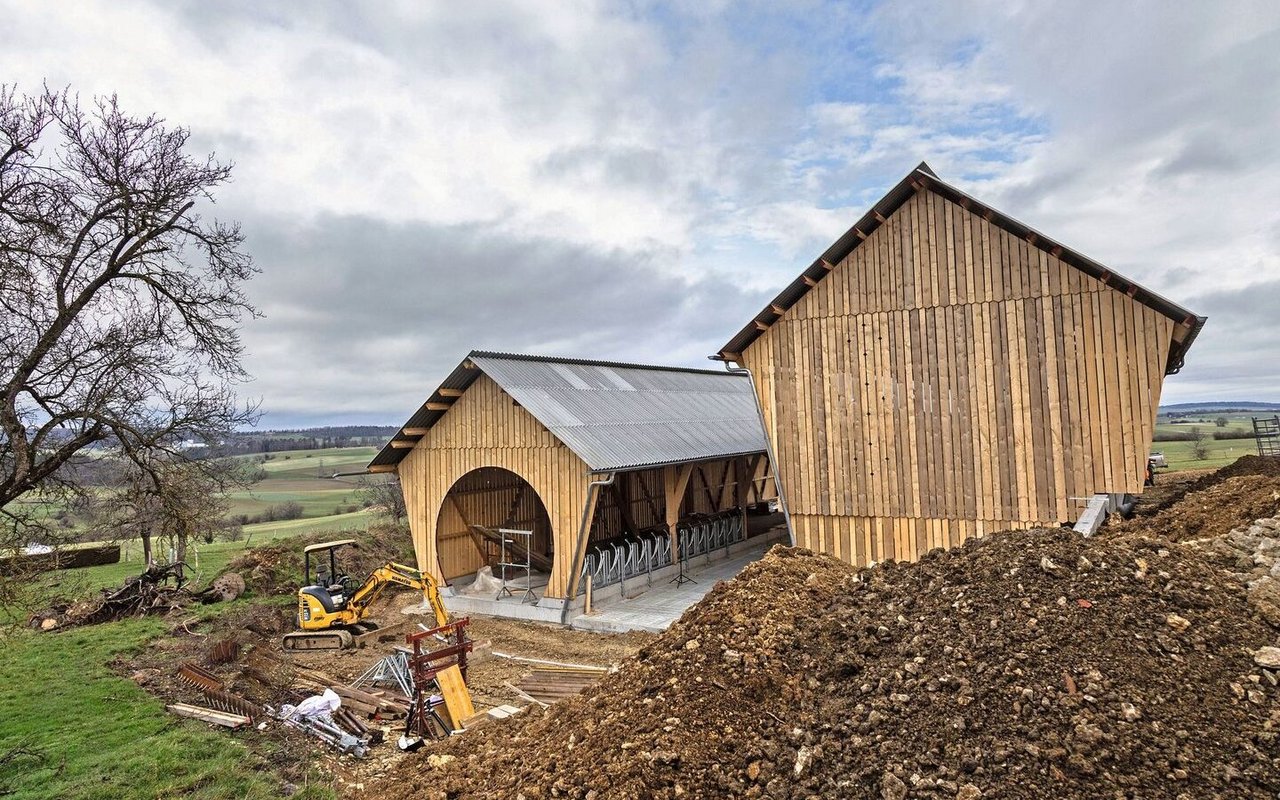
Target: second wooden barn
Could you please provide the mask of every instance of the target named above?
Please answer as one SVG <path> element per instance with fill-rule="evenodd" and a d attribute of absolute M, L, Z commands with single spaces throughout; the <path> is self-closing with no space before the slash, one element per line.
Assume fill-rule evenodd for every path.
<path fill-rule="evenodd" d="M 759 396 L 796 542 L 859 564 L 888 559 L 912 559 L 935 547 L 948 547 L 988 532 L 1072 522 L 1089 496 L 1141 492 L 1163 379 L 1178 370 L 1204 319 L 941 181 L 925 164 L 919 165 L 713 357 L 749 368 Z"/>
<path fill-rule="evenodd" d="M 766 506 L 777 495 L 751 381 L 723 372 L 483 352 L 469 353 L 373 460 L 368 471 L 398 473 L 420 568 L 452 584 L 444 600 L 454 610 L 556 620 L 581 596 L 588 575 L 597 588 L 638 581 L 659 587 L 678 566 L 678 555 L 712 557 L 711 549 L 726 554 L 757 529 L 745 512 Z M 509 591 L 499 588 L 505 563 L 528 563 L 529 573 L 508 567 Z M 529 531 L 526 537 L 509 535 L 504 545 L 502 529 Z"/>

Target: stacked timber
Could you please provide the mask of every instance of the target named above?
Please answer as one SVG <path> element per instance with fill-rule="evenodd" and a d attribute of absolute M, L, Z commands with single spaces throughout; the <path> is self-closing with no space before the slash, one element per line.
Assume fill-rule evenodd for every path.
<path fill-rule="evenodd" d="M 523 696 L 544 705 L 549 705 L 558 701 L 578 694 L 597 683 L 608 672 L 608 668 L 583 666 L 546 666 L 536 668 L 522 679 L 514 688 Z"/>

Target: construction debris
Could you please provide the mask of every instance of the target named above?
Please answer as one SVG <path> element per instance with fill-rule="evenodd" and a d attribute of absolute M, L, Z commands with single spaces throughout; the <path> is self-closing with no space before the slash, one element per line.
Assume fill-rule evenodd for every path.
<path fill-rule="evenodd" d="M 139 576 L 128 578 L 120 588 L 104 589 L 98 597 L 91 600 L 67 604 L 56 604 L 46 611 L 33 614 L 28 621 L 30 627 L 46 630 L 75 626 L 96 624 L 125 618 L 172 613 L 184 608 L 193 601 L 212 603 L 238 596 L 237 585 L 242 592 L 245 585 L 238 575 L 223 575 L 213 586 L 195 594 L 186 588 L 186 573 L 190 568 L 184 563 L 178 562 L 173 564 L 148 566 Z"/>
<path fill-rule="evenodd" d="M 513 686 L 523 697 L 543 705 L 548 705 L 579 694 L 584 690 L 598 683 L 608 671 L 606 668 L 592 667 L 540 667 L 535 669 Z"/>
<path fill-rule="evenodd" d="M 219 641 L 210 646 L 205 657 L 207 663 L 215 665 L 233 663 L 239 658 L 241 647 L 240 643 L 231 637 Z"/>
<path fill-rule="evenodd" d="M 177 675 L 179 680 L 198 690 L 213 707 L 223 711 L 242 715 L 251 719 L 261 713 L 260 707 L 240 696 L 226 691 L 221 681 L 213 674 L 195 664 L 188 662 L 180 666 Z"/>
<path fill-rule="evenodd" d="M 719 585 L 669 630 L 595 686 L 544 709 L 534 706 L 509 725 L 491 726 L 435 746 L 441 760 L 401 762 L 383 791 L 391 797 L 702 797 L 976 798 L 981 797 L 1274 797 L 1280 782 L 1280 692 L 1254 654 L 1275 641 L 1276 631 L 1249 609 L 1245 589 L 1195 549 L 1143 535 L 1114 536 L 1104 532 L 1088 539 L 1064 530 L 1013 532 L 970 541 L 953 551 L 928 553 L 915 565 L 888 563 L 862 570 L 808 551 L 778 547 L 735 579 Z"/>
<path fill-rule="evenodd" d="M 334 720 L 334 715 L 341 709 L 342 700 L 337 693 L 327 689 L 323 694 L 308 698 L 296 706 L 283 705 L 277 716 L 280 721 L 289 726 L 306 732 L 318 738 L 344 753 L 362 759 L 366 753 L 368 741 L 341 728 Z"/>
<path fill-rule="evenodd" d="M 466 634 L 469 617 L 439 627 L 415 632 L 406 638 L 413 649 L 407 658 L 414 692 L 401 749 L 410 749 L 414 738 L 435 738 L 463 729 L 463 721 L 473 716 L 475 712 L 466 684 L 467 658 L 473 646 Z M 427 649 L 427 645 L 442 639 L 447 646 L 433 650 Z M 431 693 L 431 687 L 439 688 L 439 694 Z M 440 714 L 443 709 L 448 719 Z"/>
<path fill-rule="evenodd" d="M 395 688 L 404 696 L 413 696 L 414 686 L 410 665 L 411 650 L 398 646 L 392 655 L 382 658 L 350 684 L 352 688 L 360 688 L 365 686 Z"/>
<path fill-rule="evenodd" d="M 229 728 L 238 728 L 250 725 L 252 721 L 250 717 L 214 709 L 178 703 L 166 706 L 167 710 L 176 715 L 196 719 Z"/>
<path fill-rule="evenodd" d="M 236 599 L 246 591 L 246 585 L 244 580 L 238 573 L 230 572 L 219 576 L 211 583 L 210 587 L 201 594 L 202 602 L 209 603 L 222 601 L 228 602 Z"/>

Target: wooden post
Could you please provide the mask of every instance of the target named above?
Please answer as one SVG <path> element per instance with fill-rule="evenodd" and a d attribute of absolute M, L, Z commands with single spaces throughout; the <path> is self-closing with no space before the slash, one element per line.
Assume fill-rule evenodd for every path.
<path fill-rule="evenodd" d="M 589 485 L 577 542 L 570 565 L 571 572 L 568 578 L 568 589 L 565 593 L 564 598 L 566 604 L 570 603 L 576 598 L 586 549 L 589 538 L 591 522 L 594 517 L 601 485 Z"/>
<path fill-rule="evenodd" d="M 673 557 L 678 558 L 678 542 L 676 528 L 679 520 L 680 506 L 694 468 L 693 463 L 679 466 L 670 466 L 663 469 L 665 508 L 665 521 L 668 528 L 673 550 Z"/>

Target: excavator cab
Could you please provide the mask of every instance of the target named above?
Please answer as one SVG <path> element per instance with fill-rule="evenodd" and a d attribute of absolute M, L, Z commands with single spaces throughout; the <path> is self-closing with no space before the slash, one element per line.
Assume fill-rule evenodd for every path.
<path fill-rule="evenodd" d="M 447 623 L 448 616 L 439 595 L 438 586 L 433 578 L 420 572 L 417 568 L 389 562 L 376 569 L 363 581 L 355 581 L 340 569 L 337 551 L 347 547 L 359 547 L 355 540 L 347 539 L 316 544 L 304 548 L 304 584 L 298 591 L 297 631 L 286 635 L 283 642 L 285 649 L 345 649 L 356 645 L 356 638 L 376 632 L 379 626 L 367 617 L 370 607 L 386 587 L 394 585 L 420 590 L 432 608 L 438 624 Z"/>
<path fill-rule="evenodd" d="M 328 627 L 338 622 L 338 616 L 347 609 L 354 592 L 359 588 L 339 567 L 337 552 L 346 547 L 357 548 L 358 544 L 355 540 L 347 539 L 314 544 L 304 548 L 304 564 L 303 585 L 299 591 L 298 626 L 304 630 Z"/>

